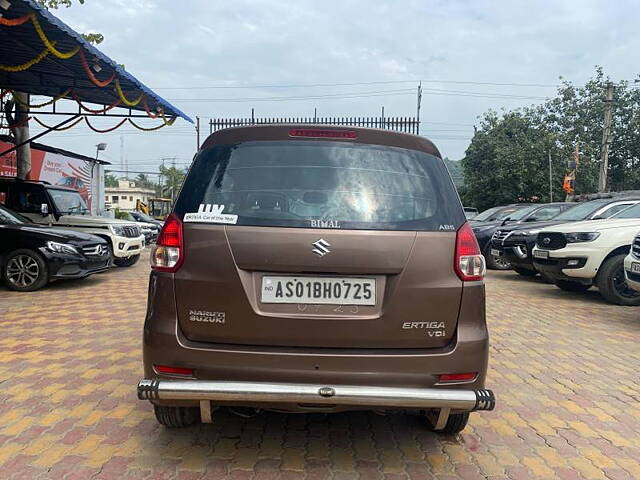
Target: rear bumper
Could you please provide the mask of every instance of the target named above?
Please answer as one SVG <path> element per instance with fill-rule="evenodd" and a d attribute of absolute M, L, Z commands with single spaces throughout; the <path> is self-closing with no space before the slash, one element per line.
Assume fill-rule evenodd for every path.
<path fill-rule="evenodd" d="M 487 389 L 463 390 L 428 388 L 402 388 L 367 386 L 251 382 L 210 381 L 196 380 L 169 380 L 143 379 L 137 384 L 138 398 L 142 400 L 188 400 L 258 404 L 263 403 L 274 404 L 309 404 L 321 406 L 418 408 L 416 409 L 447 408 L 457 411 L 493 410 L 495 406 L 495 397 L 492 391 Z"/>
<path fill-rule="evenodd" d="M 371 389 L 378 391 L 389 388 L 399 391 L 419 392 L 417 399 L 425 393 L 455 390 L 465 399 L 476 398 L 468 392 L 484 390 L 489 350 L 488 334 L 485 322 L 484 288 L 482 284 L 465 285 L 456 332 L 450 344 L 440 348 L 326 348 L 238 345 L 192 341 L 185 338 L 177 324 L 172 280 L 169 274 L 152 273 L 148 308 L 143 337 L 144 375 L 145 380 L 158 380 L 162 388 L 158 387 L 158 396 L 149 397 L 153 403 L 167 405 L 197 406 L 199 399 L 188 392 L 182 394 L 165 392 L 160 394 L 165 388 L 172 389 L 172 382 L 185 381 L 185 378 L 158 373 L 153 366 L 160 365 L 189 368 L 194 371 L 191 382 L 208 387 L 213 385 L 215 393 L 223 381 L 236 384 L 305 385 L 312 387 L 313 402 L 307 399 L 304 403 L 316 404 L 317 390 L 322 387 Z M 477 372 L 475 380 L 467 383 L 439 384 L 439 374 Z M 289 410 L 300 410 L 300 401 L 275 402 L 279 407 Z M 390 404 L 388 398 L 382 406 L 403 408 L 403 404 Z M 245 400 L 232 402 L 236 405 L 250 406 L 251 402 Z M 415 335 L 426 335 L 416 329 Z M 327 404 L 336 405 L 335 399 Z"/>

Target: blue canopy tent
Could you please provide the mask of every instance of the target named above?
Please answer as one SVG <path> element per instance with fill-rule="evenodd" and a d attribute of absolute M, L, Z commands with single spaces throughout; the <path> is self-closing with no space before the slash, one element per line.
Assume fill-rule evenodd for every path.
<path fill-rule="evenodd" d="M 158 95 L 115 62 L 89 43 L 79 34 L 33 0 L 3 0 L 0 5 L 0 87 L 3 96 L 14 91 L 34 95 L 51 97 L 45 109 L 31 110 L 38 115 L 61 115 L 67 118 L 10 150 L 0 152 L 0 156 L 51 131 L 84 118 L 90 126 L 88 117 L 115 117 L 139 127 L 133 122 L 133 118 L 155 118 L 159 124 L 154 129 L 169 125 L 178 117 L 193 123 L 191 118 Z M 60 99 L 71 100 L 77 102 L 77 107 L 58 109 L 55 102 Z M 84 104 L 94 104 L 90 108 Z"/>

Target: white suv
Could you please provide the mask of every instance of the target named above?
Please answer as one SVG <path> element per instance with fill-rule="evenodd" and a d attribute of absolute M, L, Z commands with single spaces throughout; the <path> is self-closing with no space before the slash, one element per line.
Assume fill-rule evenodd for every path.
<path fill-rule="evenodd" d="M 534 265 L 537 270 L 552 278 L 555 284 L 562 289 L 570 291 L 585 291 L 595 284 L 604 298 L 609 302 L 620 305 L 640 305 L 640 292 L 630 288 L 626 280 L 624 269 L 624 260 L 640 227 L 640 204 L 636 204 L 606 220 L 593 220 L 554 226 L 543 230 L 538 234 L 536 244 L 533 250 Z"/>
<path fill-rule="evenodd" d="M 634 239 L 629 253 L 625 259 L 624 264 L 626 280 L 629 287 L 637 291 L 640 291 L 640 232 Z"/>

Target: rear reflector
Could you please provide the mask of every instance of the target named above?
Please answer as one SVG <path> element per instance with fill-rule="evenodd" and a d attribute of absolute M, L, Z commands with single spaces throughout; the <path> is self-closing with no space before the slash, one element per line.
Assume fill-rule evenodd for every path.
<path fill-rule="evenodd" d="M 439 375 L 439 383 L 450 382 L 455 382 L 472 381 L 476 379 L 478 373 L 458 373 L 456 374 L 443 374 Z"/>
<path fill-rule="evenodd" d="M 187 368 L 168 366 L 158 365 L 154 365 L 154 369 L 155 369 L 157 373 L 169 374 L 180 375 L 186 375 L 193 376 L 193 369 Z"/>
<path fill-rule="evenodd" d="M 331 130 L 309 129 L 293 129 L 289 131 L 289 136 L 294 137 L 326 138 L 357 139 L 357 132 L 350 130 Z"/>

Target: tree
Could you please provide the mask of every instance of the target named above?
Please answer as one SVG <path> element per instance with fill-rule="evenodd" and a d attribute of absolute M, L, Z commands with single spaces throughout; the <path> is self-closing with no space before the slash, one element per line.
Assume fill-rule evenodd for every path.
<path fill-rule="evenodd" d="M 525 112 L 520 111 L 508 112 L 501 116 L 491 110 L 484 117 L 471 142 L 462 161 L 465 181 L 464 204 L 482 209 L 495 205 L 516 202 L 525 202 L 548 201 L 550 197 L 549 190 L 548 156 L 550 151 L 555 172 L 564 174 L 564 168 L 553 133 Z M 560 194 L 561 181 L 554 184 L 554 197 L 558 198 Z"/>
<path fill-rule="evenodd" d="M 107 173 L 106 175 L 105 173 L 105 186 L 108 188 L 114 188 L 118 187 L 118 179 L 113 175 Z"/>
<path fill-rule="evenodd" d="M 42 6 L 47 9 L 57 9 L 61 7 L 69 8 L 72 4 L 72 0 L 38 0 L 38 3 Z M 99 44 L 103 42 L 104 38 L 103 34 L 92 32 L 82 34 L 83 38 L 92 44 Z M 78 3 L 82 5 L 85 3 L 85 0 L 78 0 Z"/>
<path fill-rule="evenodd" d="M 461 194 L 466 205 L 482 208 L 518 201 L 549 201 L 549 152 L 552 159 L 554 201 L 563 198 L 562 181 L 576 146 L 580 146 L 580 159 L 576 184 L 576 193 L 589 193 L 597 191 L 603 128 L 605 86 L 610 81 L 598 67 L 594 76 L 583 86 L 577 87 L 563 80 L 555 97 L 541 105 L 502 113 L 490 111 L 483 116 L 462 161 L 466 189 Z M 609 157 L 609 187 L 614 191 L 640 188 L 640 173 L 637 168 L 640 164 L 640 89 L 629 88 L 626 81 L 614 83 L 613 134 Z"/>
<path fill-rule="evenodd" d="M 174 200 L 182 185 L 186 173 L 184 169 L 179 169 L 175 167 L 166 167 L 161 165 L 159 169 L 162 180 L 162 183 L 160 187 L 160 196 L 170 198 Z"/>
<path fill-rule="evenodd" d="M 149 179 L 147 175 L 143 173 L 141 173 L 136 176 L 135 181 L 136 185 L 143 188 L 156 190 L 157 185 L 150 179 Z"/>

